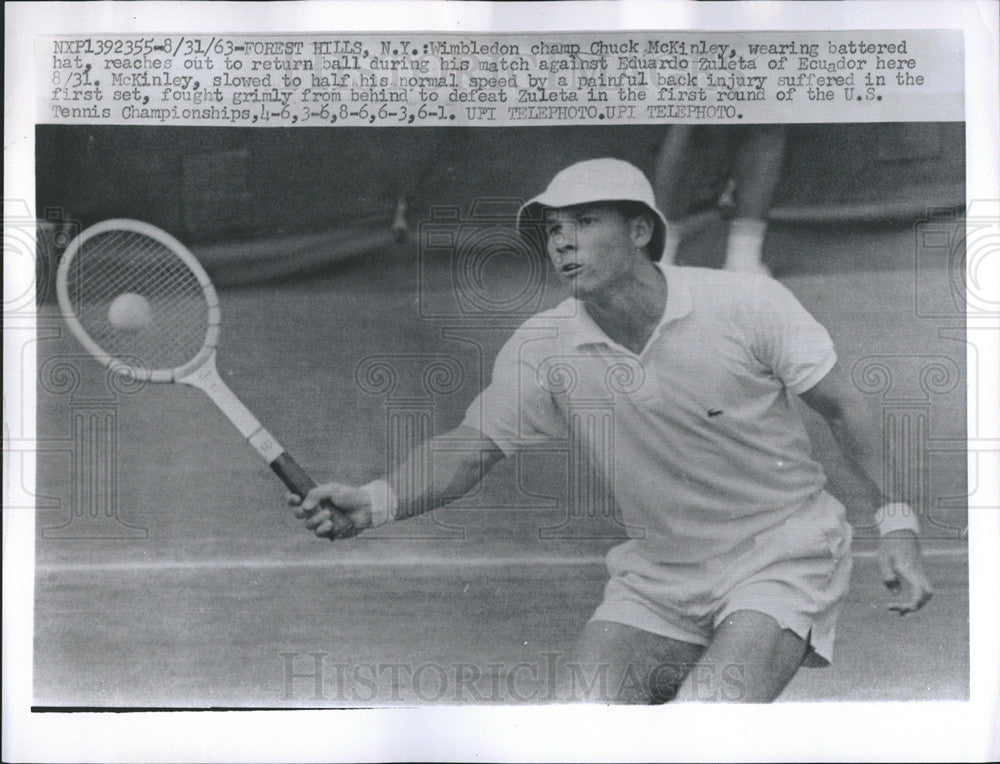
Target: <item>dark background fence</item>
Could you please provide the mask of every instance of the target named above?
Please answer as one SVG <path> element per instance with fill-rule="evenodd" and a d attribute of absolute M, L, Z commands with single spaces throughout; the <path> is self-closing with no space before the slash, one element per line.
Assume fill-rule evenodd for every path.
<path fill-rule="evenodd" d="M 476 197 L 528 198 L 542 188 L 556 171 L 572 161 L 600 156 L 627 158 L 651 175 L 665 126 L 502 128 L 315 128 L 277 129 L 39 125 L 36 132 L 38 215 L 54 207 L 85 225 L 111 216 L 133 217 L 152 222 L 191 244 L 236 240 L 387 223 L 400 195 L 408 197 L 412 221 L 434 204 L 455 204 L 467 209 Z M 962 205 L 964 198 L 964 125 L 960 123 L 794 125 L 789 128 L 784 174 L 775 201 L 776 210 L 812 207 L 894 205 L 910 201 L 912 207 Z"/>

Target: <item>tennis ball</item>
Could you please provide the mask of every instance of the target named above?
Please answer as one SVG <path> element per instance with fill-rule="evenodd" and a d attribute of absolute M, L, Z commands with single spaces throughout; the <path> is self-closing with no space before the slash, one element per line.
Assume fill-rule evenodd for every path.
<path fill-rule="evenodd" d="M 147 299 L 136 293 L 127 292 L 117 296 L 112 302 L 108 311 L 108 317 L 111 324 L 117 329 L 127 331 L 137 331 L 148 326 L 152 319 L 151 307 Z"/>

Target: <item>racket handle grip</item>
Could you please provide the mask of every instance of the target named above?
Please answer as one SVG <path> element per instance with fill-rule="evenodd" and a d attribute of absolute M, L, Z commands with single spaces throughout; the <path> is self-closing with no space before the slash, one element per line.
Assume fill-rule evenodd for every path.
<path fill-rule="evenodd" d="M 282 452 L 277 458 L 270 462 L 270 466 L 290 491 L 303 498 L 316 484 L 300 465 L 286 452 Z M 353 523 L 337 509 L 335 505 L 328 500 L 323 500 L 322 505 L 331 511 L 331 521 L 334 527 L 329 536 L 332 541 L 338 535 L 353 529 Z"/>
<path fill-rule="evenodd" d="M 270 462 L 270 466 L 290 491 L 296 494 L 301 498 L 305 497 L 309 490 L 317 486 L 316 484 L 297 462 L 286 452 L 282 452 L 277 458 Z"/>

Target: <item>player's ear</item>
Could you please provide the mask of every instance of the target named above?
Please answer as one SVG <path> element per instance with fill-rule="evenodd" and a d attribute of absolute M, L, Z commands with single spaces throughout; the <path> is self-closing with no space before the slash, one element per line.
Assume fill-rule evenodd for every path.
<path fill-rule="evenodd" d="M 648 213 L 642 213 L 630 219 L 630 235 L 636 247 L 641 249 L 648 246 L 652 239 L 655 228 L 655 224 L 652 215 Z"/>

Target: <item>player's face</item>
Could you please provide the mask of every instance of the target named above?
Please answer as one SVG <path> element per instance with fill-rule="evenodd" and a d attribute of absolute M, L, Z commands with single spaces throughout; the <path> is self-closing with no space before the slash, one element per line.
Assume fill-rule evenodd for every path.
<path fill-rule="evenodd" d="M 584 297 L 612 287 L 647 257 L 641 249 L 647 242 L 652 229 L 643 218 L 629 220 L 616 207 L 600 204 L 586 204 L 549 211 L 545 228 L 547 252 L 559 274 L 571 285 L 579 296 Z"/>

